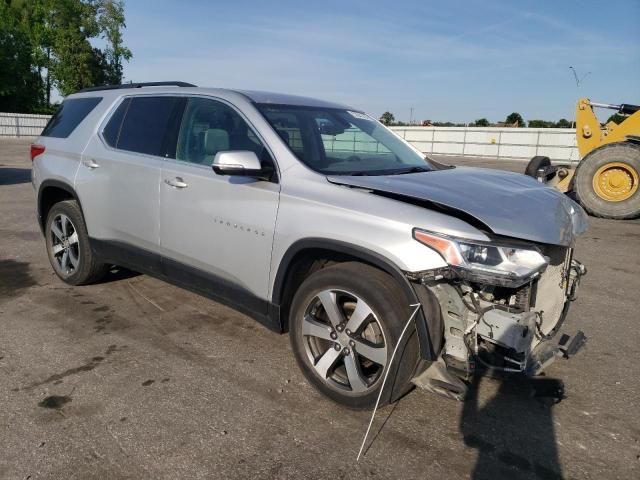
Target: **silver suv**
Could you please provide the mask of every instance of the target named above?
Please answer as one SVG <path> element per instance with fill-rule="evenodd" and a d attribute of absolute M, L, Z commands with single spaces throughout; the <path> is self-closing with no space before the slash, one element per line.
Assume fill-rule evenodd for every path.
<path fill-rule="evenodd" d="M 375 402 L 387 371 L 391 380 L 381 394 L 382 404 L 396 400 L 414 384 L 456 398 L 464 398 L 465 382 L 478 373 L 540 373 L 555 357 L 572 355 L 584 342 L 584 334 L 559 344 L 550 341 L 563 322 L 584 268 L 573 257 L 573 240 L 586 229 L 585 213 L 566 196 L 522 174 L 471 168 L 456 168 L 435 162 L 358 109 L 309 98 L 261 92 L 200 88 L 179 81 L 87 89 L 68 97 L 31 148 L 38 215 L 52 269 L 67 284 L 78 285 L 94 282 L 115 265 L 146 273 L 230 305 L 277 332 L 289 332 L 293 352 L 306 378 L 326 396 L 352 408 L 368 408 Z M 400 335 L 418 304 L 407 335 Z"/>

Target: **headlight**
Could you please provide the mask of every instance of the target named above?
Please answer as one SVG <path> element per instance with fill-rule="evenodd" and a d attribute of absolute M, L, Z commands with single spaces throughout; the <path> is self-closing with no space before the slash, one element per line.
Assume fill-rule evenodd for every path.
<path fill-rule="evenodd" d="M 524 248 L 512 246 L 489 244 L 454 238 L 417 229 L 414 229 L 413 235 L 416 240 L 438 252 L 445 260 L 460 276 L 469 280 L 506 286 L 517 287 L 526 283 L 545 269 L 548 263 L 547 259 L 535 248 Z"/>

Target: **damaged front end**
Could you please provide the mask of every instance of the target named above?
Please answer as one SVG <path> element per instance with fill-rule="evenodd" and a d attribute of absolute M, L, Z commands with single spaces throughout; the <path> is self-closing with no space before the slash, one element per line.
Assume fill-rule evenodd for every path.
<path fill-rule="evenodd" d="M 442 324 L 443 343 L 438 360 L 413 380 L 417 386 L 458 399 L 464 398 L 466 388 L 463 381 L 478 373 L 495 376 L 509 374 L 539 375 L 557 357 L 573 355 L 587 340 L 581 331 L 570 340 L 563 336 L 559 343 L 550 342 L 565 321 L 570 302 L 575 299 L 581 276 L 586 273 L 585 267 L 573 258 L 573 249 L 569 247 L 515 242 L 484 244 L 480 242 L 470 242 L 416 229 L 414 238 L 440 253 L 450 266 L 443 269 L 408 274 L 422 298 L 430 297 L 438 308 Z"/>

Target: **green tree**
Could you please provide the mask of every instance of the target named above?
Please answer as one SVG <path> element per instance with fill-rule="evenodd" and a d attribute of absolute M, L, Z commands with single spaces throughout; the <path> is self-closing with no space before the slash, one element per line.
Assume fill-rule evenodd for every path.
<path fill-rule="evenodd" d="M 24 24 L 21 20 L 21 11 L 9 2 L 2 0 L 0 4 L 0 111 L 10 112 L 35 111 L 42 107 L 43 99 L 41 78 L 33 65 L 33 49 L 28 35 L 24 28 Z"/>
<path fill-rule="evenodd" d="M 557 125 L 555 123 L 551 121 L 541 120 L 530 120 L 528 123 L 528 127 L 533 128 L 553 128 Z"/>
<path fill-rule="evenodd" d="M 99 84 L 105 78 L 95 67 L 100 64 L 100 60 L 96 58 L 96 52 L 90 43 L 90 39 L 98 36 L 100 31 L 96 17 L 96 6 L 92 1 L 72 0 L 54 0 L 53 5 L 53 11 L 51 16 L 52 26 L 54 32 L 52 44 L 53 55 L 49 67 L 53 82 L 60 93 L 64 96 L 83 88 Z"/>
<path fill-rule="evenodd" d="M 484 127 L 488 127 L 490 126 L 490 122 L 485 118 L 481 118 L 476 120 L 469 126 Z"/>
<path fill-rule="evenodd" d="M 122 29 L 126 27 L 124 12 L 124 2 L 120 0 L 102 0 L 98 5 L 97 13 L 98 15 L 98 24 L 102 33 L 103 37 L 107 40 L 108 44 L 104 51 L 104 58 L 106 62 L 106 79 L 108 84 L 121 84 L 123 75 L 123 61 L 129 61 L 132 56 L 131 51 L 124 45 L 122 35 Z"/>
<path fill-rule="evenodd" d="M 526 126 L 526 124 L 524 120 L 520 114 L 516 112 L 513 112 L 507 116 L 506 121 L 505 119 L 505 124 L 509 126 L 522 127 Z"/>
<path fill-rule="evenodd" d="M 122 0 L 0 0 L 0 109 L 30 112 L 46 110 L 50 104 L 51 88 L 55 87 L 64 96 L 85 87 L 110 83 L 121 83 L 123 74 L 123 63 L 132 57 L 131 51 L 123 43 L 122 30 L 125 26 L 124 7 Z M 102 49 L 94 47 L 91 42 L 95 38 L 104 38 L 106 46 Z"/>
<path fill-rule="evenodd" d="M 46 105 L 50 104 L 52 82 L 49 69 L 52 52 L 52 45 L 54 34 L 51 18 L 55 11 L 55 0 L 11 0 L 14 7 L 21 12 L 21 20 L 25 31 L 29 37 L 32 49 L 32 64 L 37 69 L 38 73 L 43 79 L 45 91 Z"/>
<path fill-rule="evenodd" d="M 393 114 L 391 112 L 387 111 L 382 114 L 380 118 L 380 122 L 387 126 L 391 125 L 395 122 L 395 118 Z"/>
<path fill-rule="evenodd" d="M 556 128 L 572 128 L 573 124 L 568 120 L 564 118 L 562 118 L 555 124 Z"/>

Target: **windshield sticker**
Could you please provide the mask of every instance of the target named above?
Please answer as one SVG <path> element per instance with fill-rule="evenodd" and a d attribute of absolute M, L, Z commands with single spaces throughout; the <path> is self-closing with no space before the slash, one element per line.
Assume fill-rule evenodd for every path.
<path fill-rule="evenodd" d="M 350 111 L 347 111 L 350 115 L 356 118 L 364 120 L 371 120 L 371 118 L 367 115 L 362 113 Z"/>

